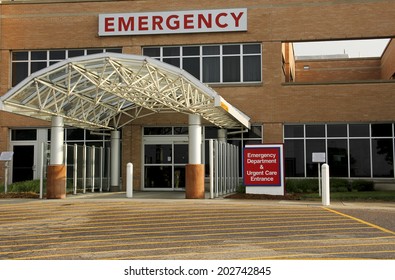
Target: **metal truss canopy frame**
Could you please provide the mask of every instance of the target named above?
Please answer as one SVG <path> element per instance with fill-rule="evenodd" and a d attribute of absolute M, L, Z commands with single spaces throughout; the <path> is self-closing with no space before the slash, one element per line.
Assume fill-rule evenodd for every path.
<path fill-rule="evenodd" d="M 199 115 L 210 123 L 222 128 L 250 128 L 249 117 L 241 112 L 210 88 L 185 71 L 170 65 L 148 57 L 113 53 L 102 53 L 68 59 L 36 72 L 24 80 L 0 98 L 0 109 L 19 114 L 48 121 L 54 116 L 63 117 L 65 125 L 93 130 L 102 129 L 118 129 L 139 118 L 152 114 L 163 112 L 176 112 Z"/>

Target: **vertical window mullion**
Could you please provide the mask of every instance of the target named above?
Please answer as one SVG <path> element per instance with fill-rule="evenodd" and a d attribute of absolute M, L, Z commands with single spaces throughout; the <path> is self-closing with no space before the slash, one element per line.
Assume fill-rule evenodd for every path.
<path fill-rule="evenodd" d="M 220 63 L 219 61 L 220 65 L 220 81 L 218 82 L 223 83 L 223 45 L 220 45 L 220 50 L 219 57 Z"/>
<path fill-rule="evenodd" d="M 324 138 L 325 148 L 326 157 L 325 159 L 327 164 L 330 164 L 328 163 L 329 161 L 328 146 L 328 139 L 327 134 L 328 136 L 327 129 L 327 124 L 324 124 L 325 129 L 325 133 L 324 137 L 326 138 Z"/>
<path fill-rule="evenodd" d="M 242 43 L 240 46 L 240 57 L 239 55 L 240 59 L 240 82 L 244 82 L 244 70 L 243 72 L 244 66 L 244 49 Z"/>
<path fill-rule="evenodd" d="M 203 47 L 201 44 L 199 47 L 199 65 L 200 63 L 199 67 L 200 77 L 200 81 L 203 82 Z"/>
<path fill-rule="evenodd" d="M 306 126 L 304 123 L 303 127 L 304 131 L 303 139 L 304 149 L 304 177 L 307 178 L 307 153 L 306 136 Z"/>
<path fill-rule="evenodd" d="M 183 69 L 184 69 L 183 64 L 183 60 L 184 56 L 183 54 L 183 50 L 182 46 L 179 46 L 180 52 L 179 50 L 180 55 L 179 56 L 180 64 L 180 68 Z"/>
<path fill-rule="evenodd" d="M 31 51 L 28 51 L 28 74 L 30 77 L 31 73 L 31 61 L 32 63 L 31 56 Z"/>
<path fill-rule="evenodd" d="M 351 163 L 350 146 L 350 139 L 349 128 L 349 124 L 347 124 L 347 137 L 346 135 L 347 139 L 347 159 L 348 171 L 347 169 L 348 178 L 351 178 Z"/>
<path fill-rule="evenodd" d="M 369 124 L 369 136 L 370 152 L 370 178 L 373 178 L 373 148 L 372 137 L 371 128 L 371 124 Z"/>

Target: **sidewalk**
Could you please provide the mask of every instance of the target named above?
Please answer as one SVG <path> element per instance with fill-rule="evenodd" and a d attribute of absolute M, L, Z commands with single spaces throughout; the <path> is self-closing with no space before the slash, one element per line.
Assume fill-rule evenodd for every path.
<path fill-rule="evenodd" d="M 210 199 L 210 194 L 206 191 L 206 199 L 185 199 L 185 192 L 165 191 L 157 191 L 149 192 L 135 191 L 132 198 L 126 198 L 126 192 L 114 192 L 92 193 L 88 192 L 84 194 L 71 195 L 69 194 L 66 199 L 69 200 L 81 200 L 85 199 L 92 200 L 131 200 L 140 201 L 151 200 L 172 201 L 176 200 L 179 202 L 183 201 L 186 202 L 193 202 L 210 203 L 215 201 L 216 203 L 250 204 L 294 206 L 321 207 L 323 202 L 319 201 L 293 200 L 268 200 L 260 199 L 262 200 L 246 199 L 226 199 L 222 196 L 214 199 Z M 356 209 L 360 208 L 369 209 L 387 209 L 395 211 L 395 202 L 354 202 L 348 201 L 344 202 L 340 201 L 331 201 L 329 208 L 345 208 Z"/>

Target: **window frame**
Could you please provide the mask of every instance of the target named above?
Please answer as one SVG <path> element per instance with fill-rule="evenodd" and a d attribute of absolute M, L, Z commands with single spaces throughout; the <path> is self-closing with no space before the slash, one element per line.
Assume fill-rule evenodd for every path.
<path fill-rule="evenodd" d="M 347 165 L 347 176 L 337 178 L 360 179 L 358 178 L 364 179 L 368 178 L 373 179 L 382 179 L 393 180 L 395 177 L 395 132 L 394 123 L 327 123 L 329 124 L 321 123 L 316 123 L 294 124 L 290 123 L 283 126 L 284 144 L 288 141 L 303 140 L 304 150 L 304 157 L 303 162 L 304 172 L 303 176 L 295 177 L 296 178 L 312 178 L 308 175 L 307 164 L 307 159 L 310 155 L 307 154 L 307 141 L 312 140 L 324 140 L 325 144 L 325 152 L 327 156 L 327 162 L 329 157 L 328 150 L 329 142 L 339 140 L 346 141 Z M 364 140 L 368 141 L 369 151 L 368 150 L 369 158 L 369 174 L 365 175 L 353 176 L 353 169 L 351 156 L 353 148 L 351 143 L 356 141 L 353 140 Z M 390 176 L 375 176 L 375 164 L 385 164 L 382 162 L 374 162 L 374 159 L 379 157 L 376 153 L 374 143 L 378 140 L 391 141 L 391 144 L 387 145 L 389 147 L 393 150 L 389 150 L 389 156 L 392 156 L 392 163 L 386 164 L 390 170 L 392 165 L 392 169 L 388 174 Z M 325 136 L 306 136 L 306 127 L 310 125 L 321 125 L 325 127 Z M 342 136 L 330 136 L 328 133 L 328 126 L 332 125 L 346 125 L 346 135 Z M 374 135 L 372 128 L 379 125 L 391 126 L 392 135 L 387 135 L 387 134 L 379 136 Z M 367 129 L 361 126 L 367 126 L 368 130 L 368 135 L 352 135 L 351 131 L 351 127 L 356 125 L 360 126 L 365 130 Z M 303 126 L 303 136 L 298 135 L 296 136 L 285 136 L 293 131 L 289 129 L 293 126 Z"/>
<path fill-rule="evenodd" d="M 260 84 L 263 82 L 262 67 L 262 43 L 231 43 L 229 44 L 215 44 L 193 45 L 163 46 L 143 46 L 141 51 L 143 55 L 146 55 L 144 51 L 149 49 L 159 54 L 159 56 L 149 56 L 163 62 L 167 59 L 178 59 L 180 65 L 174 65 L 182 69 L 183 69 L 185 58 L 199 58 L 199 77 L 197 77 L 201 82 L 214 85 L 219 84 Z M 232 58 L 239 57 L 239 79 L 234 81 L 224 81 L 224 58 Z M 246 81 L 244 73 L 244 59 L 247 57 L 259 57 L 259 80 Z M 219 58 L 219 81 L 208 81 L 204 79 L 204 60 L 210 58 Z M 188 47 L 199 47 L 199 54 L 189 55 L 184 55 L 184 48 Z M 179 48 L 179 55 L 174 55 L 168 56 L 163 53 L 166 48 Z M 224 48 L 230 47 L 232 46 L 238 46 L 239 52 L 237 53 L 229 53 L 224 54 Z M 219 47 L 219 52 L 214 54 L 204 53 L 204 48 L 214 48 Z M 259 52 L 245 51 L 245 47 L 250 45 L 259 46 Z"/>
<path fill-rule="evenodd" d="M 110 52 L 116 51 L 122 53 L 122 47 L 114 47 L 112 48 L 103 48 L 73 49 L 59 49 L 37 50 L 12 50 L 10 53 L 10 61 L 11 59 L 10 68 L 10 81 L 12 87 L 16 85 L 24 79 L 29 76 L 35 72 L 40 70 L 51 65 L 61 61 L 76 56 L 69 56 L 69 52 L 78 51 L 83 51 L 83 56 L 95 53 Z M 24 78 L 19 78 L 14 82 L 14 76 L 18 73 L 13 71 L 17 71 L 14 65 L 19 63 L 27 64 L 27 77 L 23 73 Z M 33 59 L 32 54 L 40 52 L 46 53 L 46 59 Z M 56 53 L 64 52 L 64 59 L 55 58 L 51 58 L 51 52 L 58 52 Z M 45 66 L 34 71 L 32 65 L 39 63 L 45 64 Z M 14 58 L 14 55 L 16 55 L 27 54 L 27 57 L 23 59 Z"/>

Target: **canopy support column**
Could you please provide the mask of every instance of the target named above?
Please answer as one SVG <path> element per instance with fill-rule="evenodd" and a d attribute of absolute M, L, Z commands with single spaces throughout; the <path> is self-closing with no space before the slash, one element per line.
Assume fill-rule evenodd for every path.
<path fill-rule="evenodd" d="M 201 150 L 202 140 L 202 135 L 201 120 L 199 115 L 194 115 L 190 114 L 189 117 L 189 164 L 186 165 L 186 199 L 200 199 L 205 198 L 204 173 L 204 164 L 202 164 Z"/>
<path fill-rule="evenodd" d="M 111 184 L 111 191 L 120 191 L 120 131 L 111 131 Z"/>
<path fill-rule="evenodd" d="M 63 147 L 64 133 L 64 122 L 63 117 L 55 116 L 52 117 L 51 136 L 50 161 L 47 171 L 47 199 L 61 199 L 66 197 L 66 166 L 64 163 L 64 151 Z"/>
<path fill-rule="evenodd" d="M 219 129 L 217 133 L 218 140 L 219 142 L 223 142 L 226 143 L 227 141 L 227 129 Z"/>

